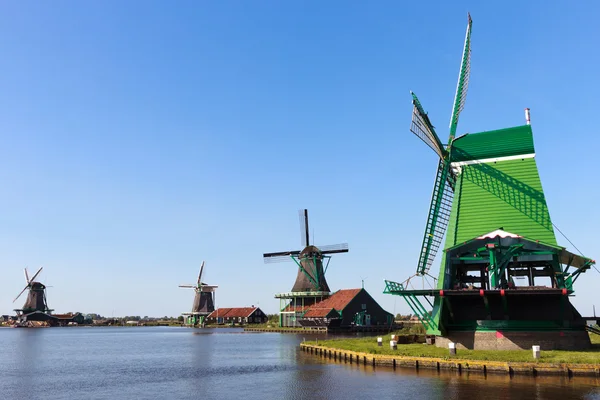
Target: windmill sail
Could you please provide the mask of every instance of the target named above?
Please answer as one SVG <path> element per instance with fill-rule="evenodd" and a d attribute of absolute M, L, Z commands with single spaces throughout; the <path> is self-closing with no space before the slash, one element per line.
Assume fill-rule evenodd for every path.
<path fill-rule="evenodd" d="M 466 99 L 469 81 L 470 71 L 471 41 L 471 32 L 472 20 L 470 14 L 468 16 L 468 24 L 466 33 L 461 65 L 454 102 L 450 123 L 450 132 L 448 144 L 449 146 L 455 136 L 460 112 L 463 110 Z"/>
<path fill-rule="evenodd" d="M 440 158 L 443 158 L 445 153 L 444 147 L 435 131 L 433 126 L 431 123 L 427 114 L 424 110 L 415 94 L 411 92 L 413 99 L 413 113 L 410 131 L 418 137 L 437 153 Z"/>
<path fill-rule="evenodd" d="M 340 243 L 342 244 L 328 245 L 320 246 L 316 246 L 322 254 L 328 254 L 338 253 L 349 252 L 348 243 Z"/>
<path fill-rule="evenodd" d="M 461 64 L 450 124 L 450 132 L 446 150 L 442 145 L 429 120 L 416 96 L 413 93 L 413 122 L 411 126 L 411 131 L 431 147 L 440 157 L 423 240 L 417 268 L 417 275 L 424 275 L 428 273 L 444 237 L 449 221 L 456 177 L 450 166 L 449 153 L 448 148 L 455 137 L 459 115 L 464 107 L 468 87 L 470 71 L 471 35 L 472 20 L 469 13 L 466 35 Z"/>
<path fill-rule="evenodd" d="M 309 245 L 309 236 L 308 217 L 308 213 L 307 209 L 306 209 L 299 210 L 300 234 L 301 232 L 301 243 L 302 247 L 305 247 Z"/>
<path fill-rule="evenodd" d="M 455 178 L 450 169 L 450 164 L 448 160 L 440 159 L 438 166 L 436 178 L 427 220 L 427 222 L 418 263 L 417 270 L 417 275 L 424 275 L 428 273 L 441 244 L 448 225 L 454 192 L 454 186 Z"/>
<path fill-rule="evenodd" d="M 294 261 L 293 256 L 298 256 L 300 253 L 300 251 L 292 251 L 294 252 L 272 253 L 267 253 L 263 254 L 263 259 L 265 264 L 277 263 L 282 262 L 290 262 Z"/>
<path fill-rule="evenodd" d="M 201 267 L 197 281 L 197 286 L 199 289 L 202 285 L 202 282 L 201 282 L 204 266 L 205 262 L 203 261 L 201 265 Z"/>

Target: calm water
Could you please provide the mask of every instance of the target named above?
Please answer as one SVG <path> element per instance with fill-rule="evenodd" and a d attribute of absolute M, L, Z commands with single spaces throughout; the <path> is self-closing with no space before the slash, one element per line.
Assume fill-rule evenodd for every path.
<path fill-rule="evenodd" d="M 534 378 L 515 378 L 446 373 L 368 367 L 332 362 L 298 351 L 302 335 L 267 333 L 245 333 L 238 329 L 197 329 L 160 327 L 118 328 L 80 328 L 23 329 L 0 329 L 0 399 L 279 399 L 332 399 L 375 398 L 444 399 L 568 399 L 573 398 L 600 399 L 600 381 L 595 379 Z"/>

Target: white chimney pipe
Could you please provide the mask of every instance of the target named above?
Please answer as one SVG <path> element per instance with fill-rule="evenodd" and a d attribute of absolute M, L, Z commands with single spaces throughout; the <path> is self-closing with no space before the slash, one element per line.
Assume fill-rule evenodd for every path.
<path fill-rule="evenodd" d="M 530 125 L 530 110 L 529 108 L 525 108 L 525 112 L 526 124 L 529 125 Z"/>

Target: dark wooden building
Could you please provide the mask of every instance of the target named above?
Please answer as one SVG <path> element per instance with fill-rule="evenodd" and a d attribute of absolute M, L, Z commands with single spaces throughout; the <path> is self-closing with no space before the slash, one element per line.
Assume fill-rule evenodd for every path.
<path fill-rule="evenodd" d="M 252 306 L 253 307 L 231 308 L 219 308 L 210 313 L 207 318 L 207 323 L 214 324 L 236 324 L 240 325 L 251 324 L 266 323 L 268 318 L 267 316 L 260 308 Z"/>
<path fill-rule="evenodd" d="M 52 314 L 53 319 L 55 324 L 60 326 L 71 325 L 77 325 L 84 324 L 84 317 L 82 313 L 76 312 L 77 313 L 56 314 Z"/>
<path fill-rule="evenodd" d="M 385 310 L 369 295 L 367 291 L 364 289 L 343 289 L 336 292 L 326 299 L 311 306 L 298 321 L 301 326 L 308 327 L 338 327 L 343 328 L 377 326 L 391 326 L 393 323 L 393 315 Z"/>

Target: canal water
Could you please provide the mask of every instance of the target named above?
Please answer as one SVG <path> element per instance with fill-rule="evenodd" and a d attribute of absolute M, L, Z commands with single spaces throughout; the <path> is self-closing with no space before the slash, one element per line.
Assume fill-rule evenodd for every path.
<path fill-rule="evenodd" d="M 406 369 L 392 369 L 334 362 L 299 351 L 299 345 L 304 335 L 269 333 L 246 333 L 239 329 L 196 329 L 171 327 L 72 327 L 37 329 L 0 329 L 0 399 L 251 399 L 484 399 L 600 399 L 600 380 L 592 378 L 532 378 L 466 374 Z"/>

